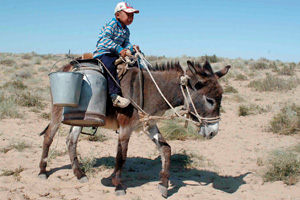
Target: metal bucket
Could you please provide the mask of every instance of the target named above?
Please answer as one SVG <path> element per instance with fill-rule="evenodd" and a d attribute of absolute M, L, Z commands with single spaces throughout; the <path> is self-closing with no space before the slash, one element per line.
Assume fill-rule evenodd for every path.
<path fill-rule="evenodd" d="M 91 127 L 96 127 L 105 125 L 106 108 L 107 96 L 107 81 L 103 74 L 95 70 L 88 69 L 86 70 L 81 70 L 77 72 L 84 74 L 83 80 L 80 97 L 79 106 L 77 107 L 64 107 L 63 118 L 62 123 L 70 125 L 88 127 L 93 126 Z"/>
<path fill-rule="evenodd" d="M 79 105 L 79 101 L 81 90 L 82 83 L 83 79 L 83 74 L 76 72 L 53 72 L 49 74 L 50 80 L 50 84 L 53 101 L 54 106 L 55 105 L 64 107 L 65 106 L 75 107 Z"/>

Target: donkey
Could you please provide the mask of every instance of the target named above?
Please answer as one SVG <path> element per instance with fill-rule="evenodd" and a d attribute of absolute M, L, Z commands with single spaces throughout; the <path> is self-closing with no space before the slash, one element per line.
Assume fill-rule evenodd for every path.
<path fill-rule="evenodd" d="M 173 107 L 185 105 L 185 107 L 196 108 L 189 110 L 193 121 L 199 121 L 195 114 L 208 118 L 219 117 L 223 90 L 217 81 L 229 71 L 229 65 L 214 73 L 212 67 L 208 61 L 202 66 L 198 63 L 187 61 L 188 69 L 184 71 L 179 63 L 169 63 L 163 68 L 155 69 L 151 69 L 151 73 L 157 84 L 162 92 Z M 133 131 L 138 131 L 143 129 L 143 124 L 136 108 L 131 104 L 125 108 L 114 108 L 108 100 L 105 128 L 119 130 L 115 168 L 111 176 L 113 184 L 117 195 L 125 195 L 125 190 L 121 180 L 122 169 L 126 160 L 129 140 Z M 155 121 L 151 121 L 146 131 L 144 131 L 157 146 L 161 154 L 162 166 L 160 177 L 159 189 L 163 197 L 167 197 L 171 152 L 171 148 L 160 132 Z M 152 116 L 160 116 L 170 108 L 157 90 L 155 85 L 146 71 L 142 69 L 143 83 L 143 99 L 144 101 L 143 110 Z M 40 168 L 39 177 L 47 179 L 47 173 L 46 168 L 49 149 L 55 135 L 62 121 L 62 114 L 63 108 L 56 106 L 52 103 L 51 114 L 51 121 L 41 134 L 44 138 L 41 160 L 39 166 Z M 80 167 L 76 152 L 77 141 L 83 127 L 73 126 L 70 131 L 66 142 L 68 149 L 71 163 L 74 174 L 80 182 L 84 182 L 89 181 Z M 139 69 L 134 67 L 129 69 L 122 79 L 121 84 L 122 90 L 124 97 L 131 99 L 135 102 L 140 102 L 141 97 L 140 92 Z M 213 138 L 218 133 L 219 122 L 211 122 L 202 123 L 199 130 L 199 134 L 209 139 Z M 190 91 L 190 98 L 184 98 L 185 95 L 180 88 L 180 78 L 184 75 L 188 75 L 189 79 L 187 85 L 182 87 Z M 72 64 L 67 64 L 62 71 L 68 71 L 72 69 Z"/>

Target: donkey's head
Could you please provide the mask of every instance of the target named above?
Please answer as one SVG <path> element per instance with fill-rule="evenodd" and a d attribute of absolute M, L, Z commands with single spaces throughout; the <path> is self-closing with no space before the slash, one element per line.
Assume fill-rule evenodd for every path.
<path fill-rule="evenodd" d="M 208 61 L 202 66 L 198 63 L 196 64 L 190 61 L 187 61 L 188 69 L 186 73 L 190 78 L 187 86 L 189 89 L 192 101 L 188 98 L 189 103 L 186 103 L 186 107 L 188 105 L 191 112 L 190 113 L 193 120 L 198 121 L 200 115 L 201 124 L 199 134 L 205 137 L 210 139 L 216 135 L 219 128 L 219 124 L 218 120 L 216 121 L 205 120 L 211 118 L 218 118 L 220 115 L 220 109 L 222 97 L 223 89 L 218 83 L 218 79 L 225 75 L 228 71 L 230 67 L 229 65 L 225 67 L 219 71 L 214 73 L 212 67 Z M 194 109 L 195 106 L 196 112 Z"/>

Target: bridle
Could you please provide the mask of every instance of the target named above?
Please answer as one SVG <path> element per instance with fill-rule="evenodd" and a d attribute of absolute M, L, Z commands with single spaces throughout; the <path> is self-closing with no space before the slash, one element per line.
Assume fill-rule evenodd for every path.
<path fill-rule="evenodd" d="M 143 63 L 144 66 L 148 73 L 149 73 L 150 77 L 157 88 L 157 89 L 162 97 L 169 106 L 172 109 L 176 116 L 182 118 L 188 122 L 188 121 L 194 123 L 197 127 L 201 127 L 203 125 L 208 124 L 215 123 L 220 121 L 220 116 L 210 118 L 206 117 L 202 117 L 198 114 L 191 96 L 190 92 L 188 88 L 188 83 L 189 77 L 185 74 L 180 77 L 180 85 L 181 91 L 184 97 L 185 105 L 188 105 L 182 110 L 185 110 L 184 115 L 180 115 L 168 101 L 165 97 L 156 83 L 148 67 L 146 66 L 150 65 L 151 67 L 151 65 L 144 56 L 143 54 L 136 50 L 136 53 L 140 58 Z M 187 116 L 192 115 L 198 119 L 198 123 L 192 120 Z M 194 112 L 190 109 L 188 101 L 189 102 L 191 102 Z M 184 88 L 186 90 L 186 94 L 184 90 Z"/>
<path fill-rule="evenodd" d="M 184 75 L 180 77 L 180 86 L 182 94 L 183 94 L 185 107 L 184 109 L 188 112 L 188 114 L 193 116 L 199 121 L 200 125 L 195 124 L 196 126 L 200 126 L 204 124 L 209 124 L 218 122 L 221 120 L 220 116 L 210 118 L 206 117 L 203 117 L 199 115 L 195 107 L 195 105 L 192 99 L 188 86 L 188 81 L 190 78 L 188 75 L 184 74 Z M 189 105 L 190 105 L 189 103 L 190 101 L 193 109 L 193 110 L 191 109 Z"/>

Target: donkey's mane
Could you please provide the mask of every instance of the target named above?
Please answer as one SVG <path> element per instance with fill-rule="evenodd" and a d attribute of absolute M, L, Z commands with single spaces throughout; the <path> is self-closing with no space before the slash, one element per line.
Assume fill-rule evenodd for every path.
<path fill-rule="evenodd" d="M 149 70 L 154 71 L 168 71 L 172 70 L 179 71 L 183 71 L 183 70 L 179 62 L 166 62 L 168 63 L 163 63 L 157 64 L 156 62 L 155 66 L 154 66 Z"/>

